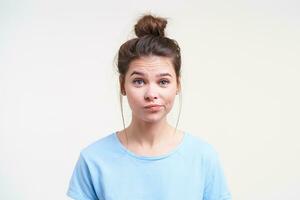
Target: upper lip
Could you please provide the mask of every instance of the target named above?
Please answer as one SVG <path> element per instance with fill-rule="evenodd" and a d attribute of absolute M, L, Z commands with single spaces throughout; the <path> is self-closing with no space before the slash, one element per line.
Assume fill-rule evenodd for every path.
<path fill-rule="evenodd" d="M 144 107 L 146 108 L 155 107 L 158 106 L 162 106 L 158 104 L 151 104 L 146 106 Z"/>

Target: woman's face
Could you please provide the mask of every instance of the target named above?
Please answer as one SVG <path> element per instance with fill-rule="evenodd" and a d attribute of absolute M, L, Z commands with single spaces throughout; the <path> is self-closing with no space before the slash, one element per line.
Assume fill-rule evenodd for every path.
<path fill-rule="evenodd" d="M 131 62 L 128 70 L 125 77 L 124 87 L 127 97 L 129 105 L 132 111 L 133 117 L 137 119 L 152 123 L 160 120 L 165 118 L 172 108 L 177 91 L 179 89 L 179 85 L 177 82 L 176 74 L 170 58 L 157 56 L 150 56 L 146 57 L 142 57 Z M 154 107 L 150 107 L 154 105 Z"/>

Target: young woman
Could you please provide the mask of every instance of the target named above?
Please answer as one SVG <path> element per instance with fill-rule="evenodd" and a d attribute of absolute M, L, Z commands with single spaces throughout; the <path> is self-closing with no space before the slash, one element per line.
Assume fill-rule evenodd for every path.
<path fill-rule="evenodd" d="M 167 22 L 164 18 L 155 17 L 151 15 L 144 15 L 135 26 L 135 32 L 138 37 L 125 42 L 119 49 L 117 66 L 119 73 L 121 105 L 122 105 L 122 96 L 126 96 L 132 112 L 132 119 L 130 124 L 122 130 L 111 133 L 86 147 L 81 152 L 72 175 L 67 195 L 76 200 L 180 200 L 184 199 L 191 200 L 232 200 L 218 156 L 213 147 L 192 134 L 179 130 L 168 123 L 167 115 L 172 108 L 176 95 L 180 94 L 180 80 L 181 60 L 180 49 L 176 41 L 164 36 L 164 32 Z"/>

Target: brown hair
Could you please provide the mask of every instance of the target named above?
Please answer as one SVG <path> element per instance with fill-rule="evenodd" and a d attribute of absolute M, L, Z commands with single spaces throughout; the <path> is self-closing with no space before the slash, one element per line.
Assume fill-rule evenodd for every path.
<path fill-rule="evenodd" d="M 181 71 L 181 57 L 180 48 L 175 40 L 165 37 L 165 29 L 168 21 L 164 18 L 159 17 L 155 17 L 151 15 L 145 15 L 139 19 L 137 23 L 134 27 L 135 33 L 137 37 L 130 40 L 121 45 L 119 49 L 117 61 L 117 65 L 118 71 L 120 75 L 120 88 L 123 94 L 124 79 L 129 67 L 130 62 L 141 57 L 146 56 L 151 56 L 151 55 L 167 57 L 171 59 L 172 64 L 173 64 L 177 79 L 178 84 Z"/>

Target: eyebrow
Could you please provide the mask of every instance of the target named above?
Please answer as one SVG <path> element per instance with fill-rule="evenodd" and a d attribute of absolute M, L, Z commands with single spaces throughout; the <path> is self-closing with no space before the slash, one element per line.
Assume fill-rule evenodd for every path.
<path fill-rule="evenodd" d="M 145 74 L 141 72 L 137 71 L 133 71 L 130 75 L 131 76 L 136 74 L 137 75 L 145 76 Z M 155 76 L 158 77 L 168 76 L 172 77 L 172 75 L 168 73 L 161 73 Z"/>

